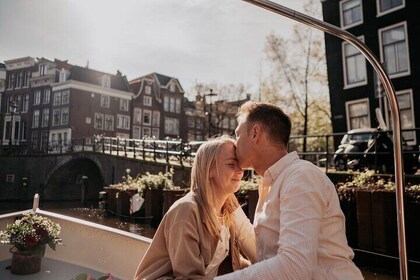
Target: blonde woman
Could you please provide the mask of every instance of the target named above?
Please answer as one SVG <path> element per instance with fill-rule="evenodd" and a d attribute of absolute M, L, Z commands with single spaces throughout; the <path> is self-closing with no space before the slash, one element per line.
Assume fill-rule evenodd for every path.
<path fill-rule="evenodd" d="M 191 190 L 187 195 L 175 202 L 163 218 L 159 226 L 151 244 L 140 263 L 135 276 L 135 280 L 144 279 L 212 279 L 218 275 L 246 267 L 255 261 L 256 257 L 255 240 L 253 229 L 249 230 L 249 222 L 233 194 L 238 190 L 243 171 L 239 168 L 235 154 L 235 141 L 228 137 L 221 137 L 206 142 L 198 149 L 191 172 Z"/>

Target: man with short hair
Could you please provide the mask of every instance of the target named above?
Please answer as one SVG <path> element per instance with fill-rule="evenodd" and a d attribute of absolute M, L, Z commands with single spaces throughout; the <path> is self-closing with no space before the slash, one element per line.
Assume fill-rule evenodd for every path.
<path fill-rule="evenodd" d="M 246 226 L 255 231 L 257 254 L 257 263 L 247 268 L 222 276 L 216 279 L 346 279 L 350 280 L 363 279 L 361 272 L 352 261 L 354 254 L 352 250 L 348 245 L 345 233 L 345 218 L 340 208 L 338 197 L 334 186 L 324 172 L 310 162 L 300 159 L 296 152 L 287 153 L 287 149 L 291 128 L 291 120 L 278 106 L 266 103 L 247 102 L 240 107 L 238 113 L 238 125 L 236 129 L 237 147 L 236 153 L 240 167 L 244 168 L 251 167 L 262 177 L 262 183 L 259 187 L 259 199 L 256 210 L 253 229 L 251 224 L 242 224 L 237 226 Z"/>

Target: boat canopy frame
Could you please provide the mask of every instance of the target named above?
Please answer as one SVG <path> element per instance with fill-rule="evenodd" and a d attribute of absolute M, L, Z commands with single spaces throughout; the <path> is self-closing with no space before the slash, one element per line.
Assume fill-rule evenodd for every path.
<path fill-rule="evenodd" d="M 394 160 L 396 187 L 396 203 L 399 249 L 400 279 L 408 280 L 406 244 L 404 210 L 404 185 L 401 136 L 401 126 L 399 108 L 398 103 L 393 85 L 384 68 L 376 56 L 367 45 L 352 34 L 338 27 L 307 15 L 273 2 L 265 0 L 241 0 L 265 9 L 309 26 L 339 38 L 349 43 L 361 52 L 373 67 L 381 81 L 390 105 L 392 119 L 393 129 Z"/>

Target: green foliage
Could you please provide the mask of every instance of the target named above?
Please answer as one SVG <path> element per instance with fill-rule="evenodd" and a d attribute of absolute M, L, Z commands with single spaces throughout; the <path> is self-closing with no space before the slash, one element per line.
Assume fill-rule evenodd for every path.
<path fill-rule="evenodd" d="M 396 188 L 395 182 L 390 179 L 386 180 L 375 173 L 375 171 L 366 169 L 366 170 L 360 173 L 355 175 L 351 181 L 338 183 L 336 187 L 340 200 L 346 200 L 348 201 L 355 200 L 355 192 L 358 190 L 381 191 L 390 192 L 395 192 Z M 404 187 L 404 191 L 408 199 L 414 201 L 420 201 L 420 185 L 408 185 Z"/>
<path fill-rule="evenodd" d="M 164 173 L 160 172 L 157 174 L 151 174 L 150 172 L 146 172 L 143 176 L 139 174 L 135 177 L 130 176 L 131 169 L 126 169 L 126 175 L 122 177 L 123 181 L 116 184 L 111 185 L 107 188 L 115 188 L 123 191 L 126 190 L 137 190 L 141 197 L 145 189 L 153 190 L 156 189 L 174 189 L 176 188 L 173 183 L 173 177 L 174 171 L 172 167 L 168 172 Z"/>

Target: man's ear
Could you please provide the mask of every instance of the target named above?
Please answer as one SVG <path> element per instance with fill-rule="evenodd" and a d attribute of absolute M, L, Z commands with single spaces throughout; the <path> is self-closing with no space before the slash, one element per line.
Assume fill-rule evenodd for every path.
<path fill-rule="evenodd" d="M 261 134 L 262 133 L 261 126 L 258 124 L 254 124 L 251 131 L 251 137 L 252 141 L 257 142 L 260 140 Z"/>

